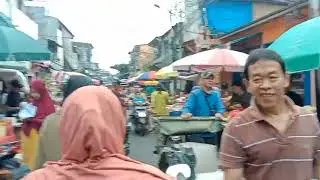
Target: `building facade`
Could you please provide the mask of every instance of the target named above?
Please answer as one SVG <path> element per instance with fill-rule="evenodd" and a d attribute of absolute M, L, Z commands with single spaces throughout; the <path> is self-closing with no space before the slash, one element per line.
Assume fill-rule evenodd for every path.
<path fill-rule="evenodd" d="M 183 35 L 180 34 L 184 31 L 180 28 L 183 28 L 183 24 L 184 23 L 180 22 L 174 25 L 174 26 L 161 36 L 155 37 L 152 41 L 147 44 L 152 47 L 153 47 L 154 51 L 154 58 L 153 65 L 158 69 L 168 65 L 177 60 L 181 58 L 182 58 L 183 48 Z"/>
<path fill-rule="evenodd" d="M 73 53 L 76 54 L 77 58 L 76 58 L 78 62 L 79 68 L 81 70 L 89 68 L 91 68 L 92 52 L 93 48 L 94 48 L 92 44 L 91 43 L 79 42 L 72 42 Z"/>
<path fill-rule="evenodd" d="M 276 11 L 285 7 L 289 4 L 282 0 L 257 1 L 252 1 L 223 0 L 211 2 L 206 5 L 206 12 L 208 23 L 209 29 L 214 36 L 219 35 L 230 32 L 238 28 L 246 25 L 253 21 L 262 17 L 272 12 Z"/>
<path fill-rule="evenodd" d="M 155 58 L 156 50 L 155 48 L 147 44 L 142 44 L 140 45 L 135 45 L 131 52 L 129 52 L 131 58 L 130 63 L 129 61 L 131 75 L 133 75 L 138 72 L 141 71 L 148 71 L 148 70 Z"/>
<path fill-rule="evenodd" d="M 78 68 L 76 56 L 73 52 L 72 45 L 72 40 L 74 36 L 71 32 L 58 18 L 47 15 L 47 11 L 45 7 L 37 6 L 27 6 L 27 4 L 24 8 L 25 13 L 38 24 L 38 33 L 39 41 L 49 49 L 54 55 L 53 63 L 53 67 L 58 70 L 66 69 L 67 70 L 74 70 Z"/>
<path fill-rule="evenodd" d="M 9 19 L 15 27 L 17 29 L 25 33 L 31 37 L 35 39 L 38 39 L 38 24 L 26 15 L 25 15 L 23 11 L 24 6 L 24 1 L 22 0 L 0 0 L 0 13 L 5 16 L 9 18 Z"/>

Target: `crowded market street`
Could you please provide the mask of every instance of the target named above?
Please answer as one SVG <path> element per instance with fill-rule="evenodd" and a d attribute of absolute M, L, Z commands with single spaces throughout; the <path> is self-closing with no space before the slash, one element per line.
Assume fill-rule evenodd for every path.
<path fill-rule="evenodd" d="M 320 0 L 103 0 L 0 0 L 0 180 L 242 180 L 320 180 Z"/>

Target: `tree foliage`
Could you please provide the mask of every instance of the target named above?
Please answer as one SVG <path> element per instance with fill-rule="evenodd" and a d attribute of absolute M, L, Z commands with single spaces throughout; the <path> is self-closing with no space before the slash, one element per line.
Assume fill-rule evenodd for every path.
<path fill-rule="evenodd" d="M 127 79 L 129 75 L 130 68 L 129 64 L 117 64 L 111 67 L 111 68 L 115 69 L 119 71 L 119 78 L 122 79 Z"/>

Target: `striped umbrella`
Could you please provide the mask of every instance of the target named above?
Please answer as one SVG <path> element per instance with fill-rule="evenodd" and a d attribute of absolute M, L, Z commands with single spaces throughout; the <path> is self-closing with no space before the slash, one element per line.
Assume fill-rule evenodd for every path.
<path fill-rule="evenodd" d="M 165 79 L 174 78 L 178 76 L 178 72 L 173 70 L 173 66 L 171 65 L 164 67 L 160 69 L 160 70 L 156 72 L 156 79 L 161 80 L 161 79 Z"/>
<path fill-rule="evenodd" d="M 141 85 L 150 86 L 155 86 L 159 84 L 159 81 L 139 81 L 140 86 Z"/>
<path fill-rule="evenodd" d="M 139 75 L 129 78 L 126 82 L 128 83 L 132 83 L 137 81 L 138 79 L 143 73 L 140 73 Z"/>
<path fill-rule="evenodd" d="M 188 56 L 177 61 L 172 64 L 174 66 L 174 70 L 183 71 L 197 71 L 214 70 L 219 71 L 238 72 L 242 72 L 248 55 L 244 53 L 227 49 L 220 49 L 216 48 L 218 49 L 214 49 L 206 51 L 200 52 L 196 54 Z"/>
<path fill-rule="evenodd" d="M 139 76 L 137 80 L 138 81 L 144 81 L 155 80 L 156 76 L 156 71 L 148 71 L 150 72 L 145 72 L 140 75 Z"/>

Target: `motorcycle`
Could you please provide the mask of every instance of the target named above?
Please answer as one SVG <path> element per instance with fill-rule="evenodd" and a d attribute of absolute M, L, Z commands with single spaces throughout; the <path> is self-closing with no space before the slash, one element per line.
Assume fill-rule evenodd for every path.
<path fill-rule="evenodd" d="M 132 121 L 134 128 L 135 133 L 142 136 L 146 135 L 148 131 L 148 117 L 149 119 L 148 108 L 147 103 L 144 101 L 133 101 L 133 112 L 131 116 Z"/>

